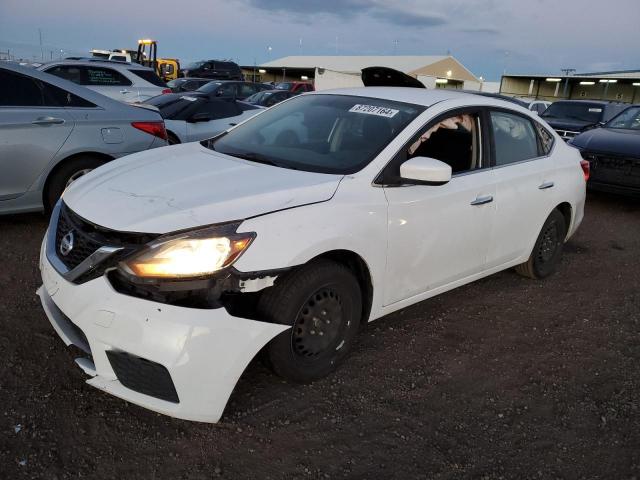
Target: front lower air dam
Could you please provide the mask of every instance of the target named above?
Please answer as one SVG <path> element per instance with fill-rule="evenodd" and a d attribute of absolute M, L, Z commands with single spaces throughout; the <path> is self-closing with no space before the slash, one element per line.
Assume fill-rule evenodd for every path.
<path fill-rule="evenodd" d="M 202 309 L 181 307 L 135 298 L 115 292 L 104 276 L 79 285 L 71 283 L 62 277 L 51 265 L 44 254 L 44 244 L 40 262 L 43 284 L 38 291 L 44 310 L 57 333 L 67 345 L 74 344 L 87 353 L 87 357 L 77 359 L 76 363 L 91 377 L 86 383 L 130 402 L 160 413 L 187 420 L 207 422 L 218 422 L 238 379 L 248 364 L 263 346 L 289 326 L 251 320 L 232 316 L 224 308 Z"/>

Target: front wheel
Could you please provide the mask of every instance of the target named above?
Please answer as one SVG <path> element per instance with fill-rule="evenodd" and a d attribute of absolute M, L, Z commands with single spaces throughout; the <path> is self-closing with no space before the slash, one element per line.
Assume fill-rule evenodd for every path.
<path fill-rule="evenodd" d="M 566 221 L 562 213 L 558 210 L 554 209 L 545 222 L 536 241 L 532 252 L 529 258 L 526 262 L 515 267 L 516 272 L 524 276 L 535 279 L 541 279 L 550 275 L 554 272 L 561 257 L 563 246 L 567 231 Z"/>
<path fill-rule="evenodd" d="M 268 321 L 291 325 L 292 328 L 280 334 L 269 343 L 266 348 L 267 360 L 275 372 L 286 379 L 302 383 L 307 383 L 323 377 L 332 371 L 349 353 L 359 326 L 362 312 L 362 295 L 358 282 L 352 272 L 342 264 L 328 260 L 319 260 L 308 264 L 287 275 L 273 287 L 264 292 L 259 302 L 258 310 L 263 318 Z"/>

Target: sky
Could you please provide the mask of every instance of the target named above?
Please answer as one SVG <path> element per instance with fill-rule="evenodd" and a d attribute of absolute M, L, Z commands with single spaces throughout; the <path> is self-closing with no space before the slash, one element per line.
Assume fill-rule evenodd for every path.
<path fill-rule="evenodd" d="M 21 56 L 40 58 L 39 28 L 42 34 L 44 56 L 57 58 L 62 48 L 64 55 L 87 54 L 91 48 L 136 48 L 138 38 L 157 39 L 159 57 L 178 57 L 183 62 L 202 59 L 230 58 L 244 65 L 258 64 L 289 55 L 453 55 L 475 74 L 489 80 L 499 80 L 502 73 L 559 73 L 561 68 L 575 68 L 579 72 L 631 69 L 640 69 L 640 0 L 406 0 L 397 2 L 380 0 L 167 0 L 142 1 L 122 0 L 97 1 L 76 0 L 0 0 L 0 53 L 8 49 Z"/>

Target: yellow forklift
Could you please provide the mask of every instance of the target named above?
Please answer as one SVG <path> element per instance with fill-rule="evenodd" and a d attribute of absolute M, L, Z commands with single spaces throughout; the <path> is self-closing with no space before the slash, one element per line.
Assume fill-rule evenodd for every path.
<path fill-rule="evenodd" d="M 138 42 L 138 47 L 136 57 L 137 62 L 145 66 L 153 68 L 156 72 L 165 82 L 178 78 L 180 67 L 178 59 L 168 58 L 157 58 L 157 41 L 150 39 L 140 39 Z"/>

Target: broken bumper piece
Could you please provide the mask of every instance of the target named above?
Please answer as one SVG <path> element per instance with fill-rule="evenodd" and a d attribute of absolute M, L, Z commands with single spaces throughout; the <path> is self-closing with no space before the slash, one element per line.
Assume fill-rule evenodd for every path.
<path fill-rule="evenodd" d="M 75 345 L 88 354 L 75 361 L 85 373 L 91 376 L 87 383 L 123 399 L 157 412 L 182 419 L 206 422 L 218 422 L 237 381 L 249 362 L 264 345 L 277 335 L 291 327 L 235 317 L 223 309 L 198 309 L 175 306 L 132 297 L 116 292 L 104 276 L 79 285 L 68 282 L 51 266 L 45 255 L 40 256 L 43 284 L 38 291 L 44 310 L 57 333 L 67 345 Z"/>

